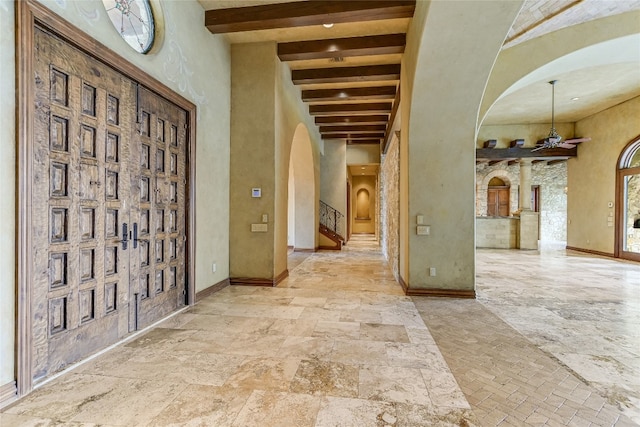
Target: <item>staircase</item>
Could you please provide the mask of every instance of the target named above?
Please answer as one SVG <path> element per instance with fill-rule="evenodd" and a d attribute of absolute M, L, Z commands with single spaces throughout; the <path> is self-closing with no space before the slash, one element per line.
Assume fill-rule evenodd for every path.
<path fill-rule="evenodd" d="M 341 223 L 342 223 L 341 219 L 344 217 L 342 213 L 320 200 L 320 210 L 319 214 L 320 218 L 319 232 L 330 240 L 333 244 L 320 245 L 318 249 L 341 250 L 343 245 L 346 243 L 342 230 Z"/>

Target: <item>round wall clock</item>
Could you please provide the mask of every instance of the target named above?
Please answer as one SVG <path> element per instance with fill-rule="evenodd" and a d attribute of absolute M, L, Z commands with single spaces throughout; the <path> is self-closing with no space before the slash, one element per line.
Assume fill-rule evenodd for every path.
<path fill-rule="evenodd" d="M 154 43 L 155 33 L 154 16 L 149 0 L 102 0 L 110 21 L 124 40 L 134 49 L 140 53 L 148 53 Z"/>

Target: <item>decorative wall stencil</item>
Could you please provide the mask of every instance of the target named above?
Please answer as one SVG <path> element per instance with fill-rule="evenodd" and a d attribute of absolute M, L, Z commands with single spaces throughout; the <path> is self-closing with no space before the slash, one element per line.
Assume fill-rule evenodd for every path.
<path fill-rule="evenodd" d="M 194 73 L 188 66 L 188 60 L 181 47 L 173 38 L 168 44 L 168 56 L 164 64 L 164 70 L 166 78 L 170 81 L 177 84 L 180 91 L 189 94 L 198 107 L 207 104 L 207 100 L 203 91 L 197 91 L 192 85 L 191 80 Z"/>
<path fill-rule="evenodd" d="M 95 24 L 101 18 L 101 14 L 100 9 L 95 5 L 99 4 L 95 2 L 83 1 L 73 1 L 73 3 L 80 16 L 89 24 Z M 66 8 L 66 0 L 56 0 L 56 3 L 62 7 L 62 8 Z"/>

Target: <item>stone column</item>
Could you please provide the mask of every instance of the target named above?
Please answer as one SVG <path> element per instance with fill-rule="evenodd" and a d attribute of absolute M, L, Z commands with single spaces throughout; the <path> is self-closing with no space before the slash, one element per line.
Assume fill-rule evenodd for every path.
<path fill-rule="evenodd" d="M 524 159 L 520 159 L 520 181 L 519 204 L 519 208 L 523 211 L 531 211 L 531 184 L 532 162 L 530 159 Z"/>
<path fill-rule="evenodd" d="M 530 159 L 520 159 L 520 182 L 519 205 L 520 209 L 519 244 L 520 249 L 534 250 L 538 249 L 538 213 L 531 210 L 531 184 L 532 162 Z"/>

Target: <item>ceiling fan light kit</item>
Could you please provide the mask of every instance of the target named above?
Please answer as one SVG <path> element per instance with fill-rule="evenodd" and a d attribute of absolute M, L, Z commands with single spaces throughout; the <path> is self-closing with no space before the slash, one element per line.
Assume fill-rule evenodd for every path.
<path fill-rule="evenodd" d="M 562 136 L 558 134 L 555 128 L 555 85 L 558 80 L 552 80 L 548 82 L 552 87 L 551 129 L 547 137 L 540 141 L 538 141 L 537 147 L 531 151 L 536 151 L 544 149 L 563 148 L 570 149 L 575 147 L 577 143 L 588 141 L 591 139 L 589 138 L 575 138 L 566 140 L 562 143 Z"/>

